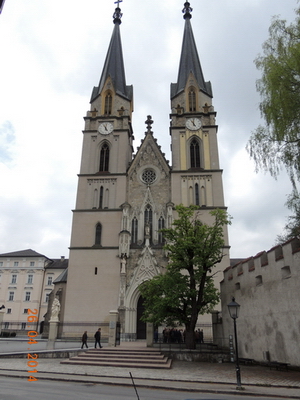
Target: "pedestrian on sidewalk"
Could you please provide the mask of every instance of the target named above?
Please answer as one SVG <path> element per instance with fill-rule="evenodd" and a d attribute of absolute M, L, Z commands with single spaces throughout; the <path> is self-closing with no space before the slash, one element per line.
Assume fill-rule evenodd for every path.
<path fill-rule="evenodd" d="M 102 346 L 100 342 L 101 338 L 101 328 L 98 328 L 98 329 L 95 334 L 94 336 L 95 338 L 95 348 L 97 348 L 97 344 L 99 344 L 99 348 L 102 348 Z"/>
<path fill-rule="evenodd" d="M 87 335 L 87 331 L 85 331 L 82 336 L 82 344 L 81 348 L 82 350 L 85 344 L 86 348 L 88 348 L 87 341 L 88 337 Z"/>

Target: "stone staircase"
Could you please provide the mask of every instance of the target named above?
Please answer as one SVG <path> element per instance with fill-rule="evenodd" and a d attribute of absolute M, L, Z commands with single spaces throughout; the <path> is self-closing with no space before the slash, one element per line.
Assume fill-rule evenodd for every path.
<path fill-rule="evenodd" d="M 105 347 L 101 349 L 89 349 L 75 356 L 61 362 L 61 364 L 85 365 L 98 366 L 116 367 L 139 368 L 170 369 L 171 367 L 172 360 L 165 356 L 158 350 L 150 348 L 113 348 Z"/>

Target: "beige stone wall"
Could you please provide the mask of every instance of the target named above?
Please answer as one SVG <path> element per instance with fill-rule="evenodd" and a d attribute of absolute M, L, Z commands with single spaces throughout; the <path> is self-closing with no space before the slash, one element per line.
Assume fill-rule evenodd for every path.
<path fill-rule="evenodd" d="M 240 306 L 240 315 L 237 321 L 239 352 L 240 357 L 251 358 L 263 362 L 267 351 L 270 355 L 271 361 L 286 362 L 300 367 L 300 354 L 298 350 L 300 337 L 300 305 L 298 300 L 300 289 L 300 242 L 295 239 L 280 246 L 275 247 L 267 252 L 264 251 L 237 264 L 232 267 L 228 267 L 224 272 L 224 280 L 221 285 L 222 295 L 222 315 L 224 334 L 224 340 L 227 341 L 229 334 L 233 334 L 233 322 L 228 313 L 227 306 L 233 295 Z"/>
<path fill-rule="evenodd" d="M 120 277 L 120 262 L 118 256 L 118 248 L 114 249 L 103 249 L 71 250 L 69 262 L 70 267 L 68 275 L 68 283 L 66 293 L 66 300 L 64 322 L 70 325 L 65 327 L 65 337 L 70 332 L 78 333 L 84 330 L 85 323 L 98 323 L 109 322 L 109 311 L 118 308 Z"/>

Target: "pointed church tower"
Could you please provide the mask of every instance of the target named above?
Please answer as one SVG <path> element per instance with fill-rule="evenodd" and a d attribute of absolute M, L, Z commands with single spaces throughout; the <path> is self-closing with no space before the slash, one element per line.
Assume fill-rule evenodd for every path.
<path fill-rule="evenodd" d="M 78 185 L 76 205 L 73 215 L 67 288 L 64 318 L 65 325 L 64 336 L 69 336 L 77 331 L 76 322 L 82 322 L 78 332 L 85 331 L 90 324 L 96 324 L 92 329 L 96 328 L 98 323 L 108 321 L 109 311 L 118 309 L 120 277 L 119 244 L 120 222 L 122 218 L 122 210 L 119 205 L 126 203 L 127 170 L 132 159 L 133 147 L 132 148 L 133 135 L 131 123 L 133 108 L 133 87 L 126 84 L 120 32 L 121 16 L 121 9 L 117 7 L 113 16 L 114 27 L 99 84 L 92 92 L 90 109 L 85 118 L 81 164 Z"/>
<path fill-rule="evenodd" d="M 215 122 L 216 113 L 212 103 L 212 91 L 210 82 L 205 82 L 191 26 L 191 14 L 192 10 L 188 1 L 183 8 L 185 24 L 177 83 L 171 84 L 171 106 L 172 110 L 170 131 L 172 143 L 172 201 L 176 204 L 182 204 L 186 206 L 193 204 L 201 206 L 203 211 L 218 207 L 224 209 L 224 202 L 222 182 L 222 171 L 219 166 L 217 135 L 217 126 Z"/>
<path fill-rule="evenodd" d="M 183 12 L 185 22 L 178 76 L 176 83 L 171 84 L 171 107 L 172 111 L 170 115 L 171 123 L 170 129 L 172 152 L 172 168 L 171 177 L 172 203 L 186 206 L 195 205 L 200 206 L 202 222 L 212 224 L 210 211 L 217 208 L 226 209 L 224 202 L 222 174 L 219 163 L 217 133 L 218 129 L 215 121 L 216 115 L 213 105 L 211 83 L 205 81 L 191 25 L 192 9 L 189 2 L 185 2 Z M 215 284 L 218 288 L 222 277 L 222 271 L 230 265 L 227 227 L 224 227 L 224 234 L 225 244 L 223 261 L 217 267 L 218 272 L 215 276 Z M 210 316 L 200 316 L 201 320 L 210 323 Z"/>
<path fill-rule="evenodd" d="M 99 84 L 92 92 L 91 107 L 86 116 L 76 204 L 73 217 L 66 296 L 61 294 L 62 304 L 60 320 L 63 324 L 61 337 L 77 337 L 87 329 L 89 337 L 101 326 L 103 339 L 114 345 L 114 328 L 119 321 L 121 340 L 146 339 L 146 324 L 141 321 L 143 302 L 139 288 L 144 281 L 164 272 L 168 261 L 164 248 L 164 239 L 159 229 L 172 227 L 175 205 L 183 203 L 186 207 L 192 203 L 200 206 L 204 222 L 211 223 L 209 211 L 216 208 L 225 208 L 223 195 L 222 178 L 218 157 L 216 115 L 213 108 L 211 86 L 204 79 L 191 26 L 191 7 L 186 1 L 184 11 L 185 27 L 177 82 L 171 85 L 171 114 L 172 168 L 170 167 L 155 138 L 152 129 L 153 119 L 147 116 L 145 137 L 134 156 L 132 147 L 133 137 L 131 118 L 133 110 L 132 87 L 126 85 L 120 33 L 121 11 L 117 6 L 114 15 L 114 28 Z M 229 265 L 228 249 L 224 249 L 225 255 L 220 271 Z M 211 317 L 204 316 L 200 319 L 209 325 Z"/>

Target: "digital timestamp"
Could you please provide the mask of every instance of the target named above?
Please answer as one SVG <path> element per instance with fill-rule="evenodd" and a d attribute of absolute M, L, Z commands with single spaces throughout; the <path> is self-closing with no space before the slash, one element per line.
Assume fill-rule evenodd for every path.
<path fill-rule="evenodd" d="M 30 375 L 27 380 L 32 382 L 38 380 L 33 374 L 37 373 L 38 361 L 37 362 L 38 356 L 38 354 L 31 354 L 31 352 L 27 354 L 27 367 L 31 368 L 35 368 L 27 371 Z M 27 322 L 30 324 L 38 321 L 37 315 L 38 311 L 37 309 L 32 310 L 28 308 L 28 313 Z M 28 342 L 26 342 L 30 345 L 33 345 L 39 343 L 34 339 L 38 336 L 38 332 L 33 330 L 29 330 L 27 334 L 28 338 Z M 30 346 L 27 350 L 31 350 Z M 30 326 L 29 324 L 28 327 Z"/>

